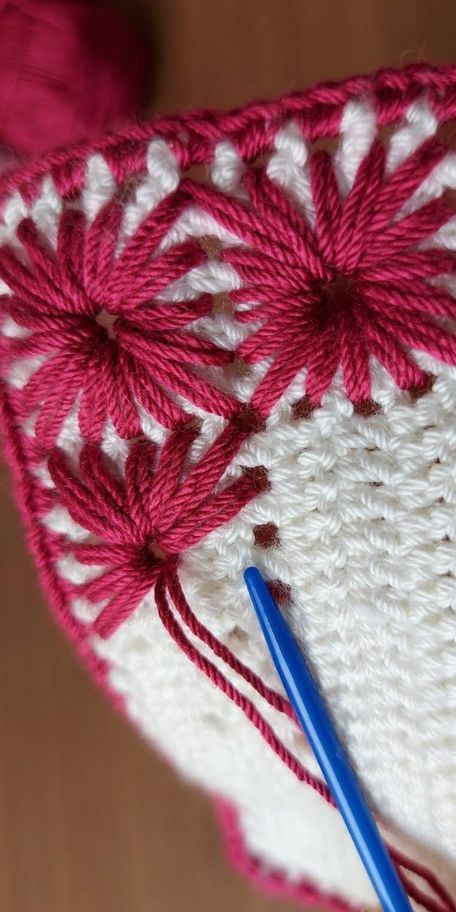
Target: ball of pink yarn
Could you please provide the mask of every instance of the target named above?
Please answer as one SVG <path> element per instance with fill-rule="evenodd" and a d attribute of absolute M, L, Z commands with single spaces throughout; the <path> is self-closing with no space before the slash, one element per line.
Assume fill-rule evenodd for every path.
<path fill-rule="evenodd" d="M 119 125 L 138 111 L 145 75 L 145 49 L 118 11 L 82 2 L 76 3 L 64 0 L 0 0 L 0 143 L 21 155 L 30 156 L 55 147 L 90 137 L 102 130 Z"/>

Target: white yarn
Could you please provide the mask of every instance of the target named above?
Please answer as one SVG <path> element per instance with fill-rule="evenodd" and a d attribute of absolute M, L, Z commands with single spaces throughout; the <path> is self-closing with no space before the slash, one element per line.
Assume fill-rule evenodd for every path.
<path fill-rule="evenodd" d="M 0 224 L 0 243 L 18 244 L 17 238 L 15 233 L 19 223 L 28 216 L 29 212 L 27 205 L 19 193 L 15 192 L 6 199 L 3 205 L 2 216 Z"/>
<path fill-rule="evenodd" d="M 59 505 L 55 505 L 47 514 L 44 521 L 50 530 L 59 534 L 64 534 L 70 541 L 77 542 L 81 542 L 87 539 L 88 535 L 87 531 L 72 519 L 67 509 Z"/>
<path fill-rule="evenodd" d="M 159 300 L 178 301 L 193 299 L 204 293 L 216 294 L 231 291 L 240 287 L 241 283 L 238 275 L 230 265 L 218 262 L 214 260 L 192 269 L 182 278 L 171 285 L 159 296 Z"/>
<path fill-rule="evenodd" d="M 386 165 L 387 172 L 391 173 L 404 161 L 427 139 L 434 135 L 438 126 L 438 121 L 425 100 L 420 100 L 410 106 L 405 116 L 405 124 L 393 134 L 390 141 Z"/>
<path fill-rule="evenodd" d="M 445 189 L 456 189 L 456 154 L 452 153 L 448 153 L 435 167 L 428 176 L 417 189 L 413 195 L 405 204 L 401 210 L 400 217 L 410 214 L 426 203 L 433 199 L 441 196 Z"/>
<path fill-rule="evenodd" d="M 291 588 L 293 599 L 287 616 L 308 656 L 368 795 L 411 855 L 429 863 L 451 888 L 448 859 L 456 853 L 456 721 L 456 589 L 454 584 L 456 521 L 456 370 L 417 353 L 417 359 L 437 376 L 432 391 L 414 404 L 374 362 L 374 394 L 383 411 L 366 419 L 355 413 L 338 375 L 322 406 L 307 419 L 294 422 L 290 405 L 301 393 L 302 373 L 273 409 L 265 431 L 248 439 L 229 472 L 236 476 L 243 466 L 265 465 L 272 487 L 245 507 L 233 521 L 210 534 L 183 558 L 182 579 L 187 598 L 203 623 L 274 687 L 278 684 L 245 591 L 241 572 L 250 562 Z M 210 790 L 224 795 L 238 806 L 248 846 L 268 865 L 279 867 L 291 880 L 309 876 L 325 890 L 335 891 L 359 903 L 372 904 L 375 898 L 339 815 L 308 788 L 298 783 L 238 710 L 189 663 L 163 629 L 151 594 L 107 641 L 93 639 L 93 648 L 109 662 L 111 684 L 124 698 L 130 716 L 186 776 Z M 308 148 L 296 123 L 279 130 L 267 167 L 268 176 L 286 190 L 312 223 L 314 212 L 307 164 Z M 155 139 L 149 146 L 146 175 L 125 205 L 122 245 L 152 208 L 179 183 L 179 166 L 166 143 Z M 366 101 L 346 104 L 335 162 L 342 192 L 346 195 L 377 131 L 374 112 Z M 425 100 L 414 103 L 390 140 L 387 159 L 389 172 L 400 165 L 437 126 Z M 202 292 L 216 293 L 240 287 L 235 270 L 214 261 L 191 271 L 162 294 L 164 300 L 177 301 Z M 213 233 L 227 246 L 240 241 L 194 205 L 184 212 L 163 243 L 162 250 L 187 238 Z M 89 159 L 81 205 L 92 219 L 115 188 L 109 167 L 100 154 Z M 224 669 L 242 692 L 248 693 L 290 749 L 313 771 L 318 771 L 303 739 L 289 720 L 262 703 L 249 686 Z M 244 165 L 230 142 L 219 142 L 211 169 L 214 184 L 237 195 Z M 404 214 L 456 184 L 456 156 L 450 154 L 433 170 L 403 209 Z M 195 322 L 195 330 L 231 349 L 251 330 L 222 315 Z M 30 213 L 42 230 L 53 235 L 62 206 L 49 179 Z M 78 543 L 88 535 L 59 504 L 44 519 L 48 528 Z M 262 363 L 244 377 L 225 372 L 224 386 L 246 401 L 268 364 Z M 82 565 L 72 556 L 60 559 L 56 569 L 63 579 L 81 583 L 99 574 L 102 568 Z M 129 446 L 107 423 L 102 447 L 122 473 Z M 82 444 L 75 405 L 61 432 L 58 443 L 74 458 Z M 16 193 L 6 204 L 0 239 L 11 238 L 27 207 Z M 222 419 L 202 413 L 203 427 L 193 453 L 195 459 L 223 427 Z M 277 526 L 281 545 L 265 550 L 255 545 L 253 526 L 270 522 Z M 24 359 L 14 365 L 7 382 L 22 387 L 43 359 Z M 102 607 L 77 598 L 71 609 L 85 624 L 93 621 Z M 167 432 L 140 409 L 144 432 L 161 443 Z M 454 247 L 454 225 L 437 233 L 432 243 Z M 53 485 L 45 465 L 35 471 L 47 488 Z M 11 320 L 1 328 L 10 338 L 18 332 Z"/>
<path fill-rule="evenodd" d="M 63 206 L 62 200 L 56 189 L 55 185 L 51 177 L 48 175 L 43 179 L 41 192 L 31 206 L 31 215 L 35 222 L 40 225 L 50 244 L 55 248 L 57 239 L 57 231 L 60 217 L 62 212 Z"/>
<path fill-rule="evenodd" d="M 93 221 L 102 207 L 112 198 L 116 188 L 116 184 L 111 171 L 104 157 L 99 152 L 89 157 L 86 164 L 86 182 L 81 194 L 81 198 L 82 208 L 86 215 L 89 221 Z M 40 219 L 40 214 L 35 212 L 35 219 L 42 230 L 45 230 Z"/>
<path fill-rule="evenodd" d="M 295 123 L 291 123 L 277 132 L 274 143 L 276 151 L 271 155 L 266 170 L 270 179 L 274 181 L 281 187 L 288 192 L 297 205 L 301 207 L 312 227 L 315 223 L 315 212 L 310 182 L 310 177 L 307 164 L 308 156 L 308 150 L 299 127 Z"/>
<path fill-rule="evenodd" d="M 245 166 L 239 154 L 231 142 L 223 141 L 215 145 L 214 158 L 211 168 L 211 175 L 212 181 L 217 188 L 222 191 L 228 193 L 236 191 L 241 181 Z"/>
<path fill-rule="evenodd" d="M 195 206 L 189 206 L 177 220 L 167 236 L 160 245 L 160 249 L 163 250 L 190 237 L 197 237 L 211 236 L 217 238 L 222 241 L 225 246 L 232 246 L 239 243 L 239 238 L 222 227 L 219 222 L 208 213 L 199 209 Z"/>
<path fill-rule="evenodd" d="M 132 201 L 126 203 L 123 224 L 120 232 L 119 251 L 121 250 L 128 238 L 132 235 L 149 212 L 163 199 L 177 187 L 179 182 L 179 170 L 177 162 L 168 145 L 162 140 L 153 140 L 149 145 L 147 155 L 147 175 L 136 187 Z"/>
<path fill-rule="evenodd" d="M 4 319 L 2 324 L 1 331 L 4 336 L 11 339 L 24 337 L 28 335 L 29 331 L 15 322 L 8 314 Z M 4 285 L 5 290 L 3 292 L 2 284 L 5 284 L 0 282 L 0 294 L 10 294 L 11 292 L 8 286 Z"/>
<path fill-rule="evenodd" d="M 8 383 L 16 389 L 23 389 L 30 378 L 43 363 L 46 359 L 45 356 L 38 356 L 31 358 L 18 359 L 12 366 L 7 378 Z"/>
<path fill-rule="evenodd" d="M 375 113 L 370 103 L 364 102 L 351 101 L 346 104 L 340 126 L 341 141 L 335 156 L 335 166 L 338 177 L 340 190 L 343 196 L 347 194 L 353 184 L 356 173 L 361 162 L 368 152 L 376 135 L 377 127 Z"/>

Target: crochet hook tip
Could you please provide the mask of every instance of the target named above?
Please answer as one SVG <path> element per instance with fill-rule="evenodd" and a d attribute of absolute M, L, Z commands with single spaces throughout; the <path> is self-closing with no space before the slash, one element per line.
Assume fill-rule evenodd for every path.
<path fill-rule="evenodd" d="M 287 623 L 279 609 L 260 571 L 252 566 L 244 570 L 244 579 L 272 658 L 299 721 L 325 777 L 385 912 L 412 912 L 412 908 L 374 819 L 361 791 L 356 777 L 335 732 L 330 716 L 300 649 Z"/>

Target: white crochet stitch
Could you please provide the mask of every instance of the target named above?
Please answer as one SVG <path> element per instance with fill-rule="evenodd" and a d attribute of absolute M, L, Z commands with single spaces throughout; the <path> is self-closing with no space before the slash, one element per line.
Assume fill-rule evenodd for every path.
<path fill-rule="evenodd" d="M 247 465 L 265 465 L 273 487 L 246 506 L 233 521 L 213 532 L 183 557 L 181 576 L 188 601 L 203 623 L 273 687 L 278 685 L 242 581 L 242 570 L 253 562 L 269 577 L 290 586 L 294 602 L 287 609 L 292 628 L 309 657 L 334 718 L 368 796 L 379 811 L 395 843 L 433 868 L 450 890 L 456 884 L 450 865 L 456 849 L 456 623 L 455 554 L 456 512 L 456 370 L 416 354 L 417 361 L 437 377 L 431 391 L 412 403 L 379 365 L 374 365 L 374 397 L 383 410 L 367 419 L 355 413 L 339 377 L 319 409 L 304 421 L 293 420 L 291 407 L 303 377 L 299 377 L 271 413 L 265 431 L 251 437 L 237 455 L 232 473 Z M 223 794 L 238 807 L 247 846 L 266 863 L 284 872 L 291 881 L 306 877 L 356 903 L 374 904 L 374 894 L 338 813 L 293 777 L 236 707 L 187 661 L 163 628 L 150 595 L 108 640 L 93 639 L 93 648 L 109 662 L 111 686 L 124 697 L 128 713 L 149 740 L 168 756 L 183 774 L 215 794 Z M 308 150 L 298 127 L 291 122 L 278 132 L 267 168 L 269 177 L 285 188 L 313 223 L 314 213 L 307 163 Z M 147 175 L 123 214 L 122 244 L 145 216 L 180 181 L 176 159 L 163 141 L 150 143 Z M 375 115 L 365 101 L 346 105 L 335 163 L 341 194 L 346 195 L 376 133 Z M 436 119 L 423 100 L 414 104 L 389 141 L 388 168 L 391 172 L 437 129 Z M 204 290 L 213 293 L 239 287 L 241 281 L 232 268 L 213 262 L 188 274 L 163 296 L 175 300 Z M 248 694 L 290 749 L 314 772 L 319 772 L 303 738 L 290 721 L 265 704 L 248 685 L 236 679 L 236 687 Z M 88 160 L 83 205 L 91 220 L 112 194 L 116 184 L 101 154 Z M 225 246 L 240 243 L 209 216 L 192 206 L 183 213 L 163 247 L 189 236 L 217 235 Z M 244 164 L 229 141 L 218 144 L 211 173 L 215 186 L 237 195 Z M 456 157 L 449 154 L 405 205 L 404 212 L 456 185 Z M 62 204 L 49 178 L 30 214 L 53 242 Z M 250 331 L 224 314 L 199 321 L 199 330 L 230 349 Z M 87 535 L 61 506 L 47 514 L 46 525 L 76 542 Z M 0 235 L 11 239 L 27 207 L 16 194 L 8 202 Z M 59 561 L 58 573 L 75 583 L 90 579 L 100 571 L 69 558 Z M 102 446 L 121 470 L 129 447 L 108 424 Z M 261 364 L 247 375 L 226 381 L 244 402 L 267 367 Z M 74 411 L 60 434 L 59 444 L 72 456 L 82 444 Z M 253 526 L 274 522 L 281 544 L 267 549 L 255 546 Z M 15 365 L 7 380 L 16 388 L 39 366 L 30 359 Z M 202 413 L 204 446 L 221 430 L 223 420 Z M 77 598 L 72 609 L 86 623 L 96 618 L 100 608 Z M 143 432 L 160 441 L 166 432 L 144 415 Z M 10 320 L 2 330 L 11 337 L 18 330 Z M 451 245 L 448 229 L 434 243 Z M 52 484 L 44 464 L 40 476 L 46 485 Z"/>

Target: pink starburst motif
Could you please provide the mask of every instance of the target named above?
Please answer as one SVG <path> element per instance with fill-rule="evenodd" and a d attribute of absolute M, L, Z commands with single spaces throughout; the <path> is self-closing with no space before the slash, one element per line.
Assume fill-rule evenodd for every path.
<path fill-rule="evenodd" d="M 434 140 L 427 141 L 389 176 L 384 145 L 378 139 L 359 167 L 354 183 L 345 200 L 341 196 L 331 156 L 323 151 L 314 152 L 309 165 L 315 220 L 314 227 L 261 168 L 249 170 L 244 180 L 250 203 L 229 199 L 206 187 L 186 184 L 195 199 L 243 242 L 224 251 L 223 258 L 242 276 L 243 288 L 233 294 L 239 322 L 259 324 L 236 351 L 248 364 L 271 359 L 271 363 L 253 395 L 252 404 L 264 418 L 299 373 L 305 369 L 305 396 L 310 408 L 319 404 L 341 367 L 345 390 L 351 401 L 360 407 L 370 400 L 372 391 L 371 360 L 376 359 L 402 389 L 424 387 L 428 378 L 413 358 L 412 349 L 423 351 L 444 362 L 456 363 L 456 338 L 439 319 L 456 317 L 456 302 L 449 292 L 434 281 L 443 274 L 454 273 L 455 263 L 451 253 L 425 244 L 455 213 L 444 199 L 434 199 L 403 215 L 401 210 L 446 151 Z"/>
<path fill-rule="evenodd" d="M 268 487 L 267 473 L 264 468 L 246 469 L 241 476 L 220 486 L 220 479 L 248 432 L 235 423 L 227 426 L 199 461 L 191 464 L 190 449 L 199 431 L 190 428 L 172 432 L 161 449 L 145 439 L 133 443 L 126 462 L 124 480 L 120 479 L 113 473 L 98 446 L 92 443 L 85 444 L 80 454 L 79 473 L 75 473 L 62 450 L 55 448 L 49 459 L 49 469 L 60 503 L 67 508 L 73 519 L 91 534 L 90 540 L 83 543 L 64 542 L 64 548 L 83 564 L 100 566 L 100 575 L 75 588 L 75 595 L 89 599 L 94 604 L 103 603 L 93 628 L 100 636 L 107 637 L 131 614 L 159 579 L 168 580 L 173 574 L 178 559 L 182 553 L 200 542 L 209 532 L 233 518 L 245 504 Z"/>
<path fill-rule="evenodd" d="M 229 417 L 239 404 L 195 372 L 196 365 L 224 365 L 232 361 L 232 354 L 192 331 L 188 324 L 211 312 L 212 302 L 208 295 L 189 301 L 166 302 L 159 297 L 166 288 L 205 260 L 206 255 L 196 240 L 181 244 L 160 253 L 156 249 L 183 208 L 184 200 L 178 192 L 166 198 L 146 218 L 118 256 L 116 252 L 123 208 L 116 198 L 103 207 L 91 225 L 81 211 L 67 208 L 60 219 L 56 251 L 51 250 L 31 219 L 24 220 L 16 231 L 24 249 L 24 258 L 7 245 L 0 249 L 0 276 L 14 293 L 2 297 L 2 307 L 27 333 L 9 344 L 10 359 L 38 357 L 43 361 L 32 374 L 19 397 L 18 406 L 24 417 L 37 409 L 36 434 L 44 445 L 53 445 L 65 418 L 77 401 L 80 432 L 91 441 L 98 441 L 108 417 L 122 437 L 131 438 L 142 432 L 138 405 L 165 427 L 172 427 L 190 417 L 176 399 L 178 394 L 204 410 Z"/>

